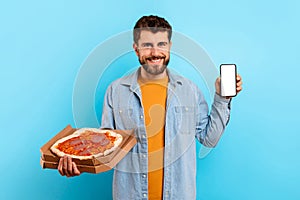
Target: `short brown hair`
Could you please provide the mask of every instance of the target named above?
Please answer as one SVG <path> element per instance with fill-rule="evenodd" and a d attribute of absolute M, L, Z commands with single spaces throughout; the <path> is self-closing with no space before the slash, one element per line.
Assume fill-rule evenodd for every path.
<path fill-rule="evenodd" d="M 151 33 L 155 33 L 159 31 L 167 31 L 168 33 L 168 37 L 169 41 L 171 40 L 172 32 L 172 28 L 170 24 L 163 18 L 157 16 L 151 15 L 149 16 L 144 16 L 139 19 L 136 23 L 134 27 L 133 35 L 134 41 L 137 45 L 137 41 L 139 40 L 141 31 L 143 30 L 147 30 L 153 32 Z"/>

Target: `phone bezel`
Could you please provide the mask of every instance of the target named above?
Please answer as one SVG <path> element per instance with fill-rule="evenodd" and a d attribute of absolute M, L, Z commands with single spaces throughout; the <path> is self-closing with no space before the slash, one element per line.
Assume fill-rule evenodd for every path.
<path fill-rule="evenodd" d="M 235 90 L 236 88 L 235 93 L 235 94 L 231 96 L 223 96 L 222 93 L 222 83 L 221 85 L 222 81 L 222 66 L 230 65 L 234 65 L 235 75 L 236 78 L 237 74 L 237 69 L 236 64 L 220 64 L 220 70 L 219 68 L 220 72 L 220 95 L 223 97 L 235 97 L 237 94 L 237 88 L 236 84 L 237 82 L 235 77 Z"/>

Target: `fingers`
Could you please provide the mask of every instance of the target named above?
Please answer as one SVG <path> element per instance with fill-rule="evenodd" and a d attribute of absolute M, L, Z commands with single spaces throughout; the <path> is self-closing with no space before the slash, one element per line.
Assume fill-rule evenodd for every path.
<path fill-rule="evenodd" d="M 60 158 L 58 168 L 59 173 L 63 176 L 65 175 L 63 171 L 63 158 Z"/>
<path fill-rule="evenodd" d="M 61 158 L 60 159 L 58 167 L 58 170 L 61 175 L 64 176 L 70 177 L 80 175 L 80 172 L 77 167 L 75 163 L 76 162 L 72 162 L 72 158 L 68 156 L 65 156 Z"/>
<path fill-rule="evenodd" d="M 67 157 L 67 171 L 69 176 L 72 176 L 73 174 L 73 166 L 71 157 Z"/>
<path fill-rule="evenodd" d="M 63 156 L 63 172 L 68 178 L 70 175 L 70 174 L 68 170 L 69 169 L 68 164 L 69 159 L 68 158 L 66 155 L 64 158 Z"/>
<path fill-rule="evenodd" d="M 242 78 L 238 73 L 236 76 L 236 82 L 239 83 L 239 82 L 242 83 Z"/>
<path fill-rule="evenodd" d="M 73 162 L 72 161 L 74 175 L 80 175 L 80 171 L 78 170 L 77 165 Z"/>
<path fill-rule="evenodd" d="M 220 77 L 218 77 L 215 82 L 215 86 L 216 92 L 219 96 L 220 94 L 220 81 L 221 81 Z"/>
<path fill-rule="evenodd" d="M 242 78 L 238 73 L 236 76 L 236 90 L 237 94 L 242 90 L 242 86 L 243 82 L 242 83 Z M 218 77 L 215 82 L 216 93 L 220 95 L 221 90 L 220 87 L 220 77 Z M 226 97 L 226 99 L 230 99 L 232 97 Z"/>
<path fill-rule="evenodd" d="M 238 73 L 236 79 L 237 80 L 236 87 L 237 93 L 239 93 L 242 89 L 242 83 L 243 85 L 242 80 L 242 79 L 240 75 Z"/>

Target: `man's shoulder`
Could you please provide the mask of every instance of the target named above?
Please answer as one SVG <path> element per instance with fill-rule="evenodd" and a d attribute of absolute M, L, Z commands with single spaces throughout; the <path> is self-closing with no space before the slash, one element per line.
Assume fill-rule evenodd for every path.
<path fill-rule="evenodd" d="M 111 87 L 115 88 L 113 87 L 123 86 L 121 85 L 125 86 L 129 86 L 133 83 L 136 78 L 137 80 L 136 76 L 136 72 L 133 72 L 127 75 L 125 75 L 111 82 L 110 87 Z"/>
<path fill-rule="evenodd" d="M 197 89 L 198 89 L 198 87 L 193 81 L 188 78 L 178 74 L 172 71 L 169 71 L 169 77 L 171 80 L 171 81 L 181 85 L 185 87 L 191 87 Z"/>

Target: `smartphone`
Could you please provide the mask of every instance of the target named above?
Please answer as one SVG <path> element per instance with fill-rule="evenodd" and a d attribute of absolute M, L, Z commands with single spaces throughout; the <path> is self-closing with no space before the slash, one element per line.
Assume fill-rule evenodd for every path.
<path fill-rule="evenodd" d="M 234 64 L 221 64 L 220 67 L 221 89 L 221 96 L 226 97 L 232 97 L 236 96 L 236 78 L 237 72 L 236 65 Z"/>

